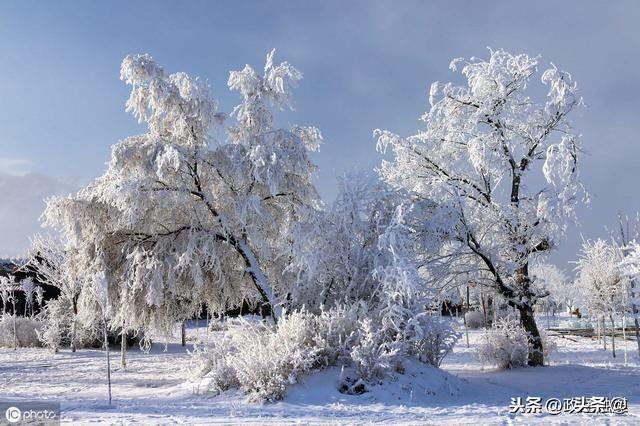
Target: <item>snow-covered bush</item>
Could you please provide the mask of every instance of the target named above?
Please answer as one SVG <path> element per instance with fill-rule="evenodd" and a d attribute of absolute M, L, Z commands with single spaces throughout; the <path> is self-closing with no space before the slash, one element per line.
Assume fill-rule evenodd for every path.
<path fill-rule="evenodd" d="M 286 385 L 296 383 L 299 377 L 317 364 L 316 349 L 313 344 L 313 333 L 315 324 L 307 313 L 292 313 L 288 318 L 282 318 L 276 327 L 263 323 L 253 324 L 246 322 L 231 327 L 230 332 L 237 350 L 232 356 L 230 361 L 242 390 L 251 400 L 264 401 L 273 401 L 281 399 L 284 395 L 286 389 Z"/>
<path fill-rule="evenodd" d="M 206 345 L 195 346 L 191 354 L 191 359 L 190 370 L 192 377 L 197 380 L 201 378 L 205 378 L 202 383 L 204 390 L 216 394 L 223 392 L 231 388 L 239 387 L 239 385 L 235 370 L 229 363 L 229 355 L 231 348 L 231 344 L 229 336 L 223 333 L 220 333 Z"/>
<path fill-rule="evenodd" d="M 451 352 L 460 335 L 456 330 L 452 328 L 451 322 L 441 317 L 432 316 L 425 313 L 421 313 L 410 319 L 405 332 L 405 338 L 408 343 L 409 352 L 423 362 L 439 367 L 445 356 Z"/>
<path fill-rule="evenodd" d="M 43 324 L 41 331 L 38 336 L 39 339 L 44 346 L 57 352 L 64 344 L 67 339 L 67 330 L 70 328 L 67 320 L 66 311 L 61 299 L 57 299 L 49 301 L 42 312 Z"/>
<path fill-rule="evenodd" d="M 483 363 L 493 364 L 497 364 L 499 368 L 506 369 L 516 368 L 526 366 L 529 349 L 526 331 L 520 325 L 518 321 L 512 318 L 505 318 L 498 320 L 493 329 L 488 330 L 484 337 L 484 342 L 479 346 L 478 356 Z"/>
<path fill-rule="evenodd" d="M 76 348 L 87 347 L 96 347 L 100 346 L 103 338 L 101 333 L 100 324 L 98 324 L 93 316 L 85 315 L 79 316 L 75 314 L 71 301 L 64 294 L 57 299 L 48 301 L 39 317 L 42 322 L 41 329 L 37 335 L 42 345 L 55 351 L 65 347 L 70 347 L 74 352 Z"/>
<path fill-rule="evenodd" d="M 484 316 L 482 312 L 478 311 L 470 311 L 465 314 L 465 319 L 467 327 L 471 329 L 478 329 L 485 326 Z"/>
<path fill-rule="evenodd" d="M 196 380 L 202 379 L 206 391 L 217 393 L 236 387 L 241 389 L 253 401 L 274 401 L 283 398 L 287 386 L 297 382 L 300 377 L 311 370 L 334 364 L 340 359 L 349 355 L 348 349 L 353 345 L 354 336 L 358 323 L 359 306 L 348 307 L 339 307 L 316 315 L 305 311 L 293 312 L 284 316 L 275 326 L 265 322 L 252 322 L 242 319 L 228 321 L 226 329 L 216 334 L 210 343 L 196 348 L 193 353 L 191 369 L 192 378 Z"/>
<path fill-rule="evenodd" d="M 357 374 L 353 380 L 363 392 L 367 382 L 376 382 L 403 371 L 403 357 L 416 357 L 419 361 L 437 366 L 451 349 L 459 335 L 450 327 L 450 322 L 424 314 L 419 314 L 406 320 L 403 333 L 390 333 L 388 326 L 383 324 L 383 316 L 364 303 L 352 305 L 342 305 L 315 313 L 304 310 L 296 311 L 283 315 L 276 325 L 266 321 L 239 319 L 228 320 L 222 330 L 214 333 L 209 342 L 196 347 L 192 353 L 191 378 L 198 383 L 199 391 L 217 394 L 231 388 L 240 388 L 252 401 L 274 401 L 283 398 L 287 387 L 312 371 L 335 365 L 351 366 Z"/>
<path fill-rule="evenodd" d="M 508 316 L 498 320 L 492 329 L 488 330 L 484 337 L 484 342 L 479 346 L 478 355 L 481 361 L 488 364 L 495 364 L 502 369 L 509 369 L 527 366 L 527 355 L 532 349 L 528 340 L 526 332 L 515 316 Z M 556 342 L 545 332 L 547 331 L 542 329 L 539 331 L 545 360 L 557 347 Z"/>
<path fill-rule="evenodd" d="M 292 251 L 292 265 L 287 269 L 298 277 L 292 289 L 290 306 L 297 309 L 281 317 L 275 326 L 262 323 L 231 322 L 223 333 L 230 339 L 227 360 L 200 361 L 201 369 L 194 368 L 195 376 L 209 380 L 211 390 L 218 392 L 235 380 L 240 388 L 252 399 L 272 401 L 282 397 L 287 386 L 311 370 L 341 363 L 353 368 L 357 376 L 347 387 L 355 393 L 362 391 L 366 382 L 381 380 L 403 370 L 403 358 L 414 357 L 423 362 L 438 366 L 457 338 L 449 322 L 440 321 L 423 313 L 433 299 L 433 294 L 418 271 L 416 253 L 426 253 L 429 249 L 424 242 L 429 240 L 424 232 L 414 236 L 412 222 L 430 211 L 432 204 L 417 204 L 403 205 L 399 192 L 375 183 L 365 175 L 343 180 L 341 193 L 332 211 L 318 217 L 308 218 L 298 225 L 307 238 L 297 241 Z M 211 356 L 218 356 L 219 350 L 211 349 Z M 230 370 L 236 375 L 234 380 L 229 379 Z"/>
<path fill-rule="evenodd" d="M 390 341 L 383 341 L 383 335 L 378 334 L 375 326 L 370 318 L 365 318 L 359 323 L 360 333 L 360 337 L 357 344 L 353 346 L 350 352 L 351 358 L 363 380 L 370 381 L 383 378 L 392 372 L 401 370 L 401 350 L 402 346 L 398 342 Z"/>
<path fill-rule="evenodd" d="M 38 333 L 41 329 L 42 325 L 40 321 L 31 318 L 11 315 L 6 313 L 0 317 L 0 347 L 14 347 L 14 345 L 18 347 L 35 347 L 42 346 L 38 337 Z"/>

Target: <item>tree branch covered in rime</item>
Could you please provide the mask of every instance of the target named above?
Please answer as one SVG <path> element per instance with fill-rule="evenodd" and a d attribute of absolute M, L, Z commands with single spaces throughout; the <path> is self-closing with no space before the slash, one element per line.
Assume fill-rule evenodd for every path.
<path fill-rule="evenodd" d="M 95 295 L 102 294 L 114 323 L 127 328 L 172 327 L 173 321 L 188 317 L 205 305 L 212 312 L 221 312 L 246 300 L 268 306 L 276 318 L 280 315 L 286 295 L 284 270 L 289 258 L 291 241 L 299 238 L 293 225 L 307 210 L 319 208 L 320 202 L 311 181 L 315 169 L 308 152 L 318 150 L 323 138 L 316 128 L 294 126 L 289 129 L 276 128 L 273 123 L 275 111 L 292 107 L 292 89 L 302 77 L 301 73 L 288 63 L 275 64 L 273 50 L 267 57 L 263 76 L 259 75 L 249 66 L 230 73 L 228 88 L 239 92 L 242 100 L 229 116 L 219 111 L 206 82 L 183 73 L 169 74 L 148 55 L 129 55 L 122 62 L 121 79 L 132 88 L 125 108 L 149 128 L 145 134 L 129 137 L 114 145 L 107 171 L 73 197 L 49 199 L 44 216 L 45 223 L 63 230 L 67 243 L 67 266 L 72 274 L 83 277 L 85 288 Z"/>
<path fill-rule="evenodd" d="M 571 112 L 582 103 L 576 84 L 570 74 L 552 66 L 542 73 L 538 80 L 548 89 L 543 99 L 536 101 L 535 77 L 538 73 L 538 58 L 491 50 L 489 59 L 454 60 L 450 67 L 455 72 L 460 65 L 465 85 L 433 83 L 429 96 L 430 110 L 421 117 L 426 129 L 406 138 L 381 130 L 376 130 L 379 151 L 387 155 L 379 170 L 381 177 L 390 184 L 432 201 L 449 211 L 448 218 L 455 218 L 441 236 L 449 243 L 448 256 L 474 257 L 492 278 L 492 286 L 513 306 L 529 311 L 541 295 L 531 285 L 528 268 L 531 259 L 546 253 L 557 245 L 569 222 L 575 219 L 575 206 L 587 198 L 579 179 L 578 162 L 581 151 L 579 134 L 574 133 L 568 118 Z M 440 216 L 424 218 L 424 224 L 433 227 L 432 222 L 442 220 Z"/>

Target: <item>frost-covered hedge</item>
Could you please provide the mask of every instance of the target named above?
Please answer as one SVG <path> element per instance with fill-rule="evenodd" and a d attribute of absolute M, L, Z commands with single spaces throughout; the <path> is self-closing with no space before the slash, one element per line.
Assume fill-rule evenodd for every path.
<path fill-rule="evenodd" d="M 0 347 L 14 347 L 15 344 L 18 347 L 37 347 L 41 345 L 38 334 L 42 327 L 41 321 L 26 317 L 19 316 L 15 317 L 9 314 L 0 315 Z"/>
<path fill-rule="evenodd" d="M 282 318 L 276 326 L 261 322 L 242 319 L 228 321 L 227 329 L 218 334 L 209 344 L 197 347 L 193 353 L 192 374 L 195 379 L 203 378 L 204 391 L 218 393 L 231 388 L 240 388 L 251 400 L 262 401 L 273 401 L 283 398 L 287 384 L 296 383 L 299 377 L 312 369 L 330 365 L 347 353 L 348 341 L 352 338 L 358 322 L 356 309 L 339 308 L 316 316 L 303 311 L 292 313 Z"/>
<path fill-rule="evenodd" d="M 527 334 L 516 318 L 512 317 L 507 317 L 498 320 L 492 329 L 488 330 L 484 337 L 484 342 L 479 346 L 478 355 L 482 363 L 495 364 L 502 369 L 509 369 L 527 366 L 529 346 Z M 548 336 L 544 330 L 540 330 L 540 336 L 542 340 L 544 358 L 547 359 L 550 353 L 555 350 L 556 344 Z"/>
<path fill-rule="evenodd" d="M 281 399 L 285 394 L 287 386 L 298 382 L 302 376 L 312 371 L 335 365 L 349 365 L 354 367 L 361 381 L 366 382 L 380 380 L 402 370 L 402 357 L 413 356 L 423 362 L 438 365 L 454 344 L 458 334 L 445 323 L 420 314 L 410 320 L 403 334 L 392 336 L 381 331 L 380 318 L 368 314 L 362 304 L 349 307 L 340 307 L 314 314 L 304 311 L 293 312 L 282 317 L 276 326 L 261 321 L 233 320 L 207 344 L 197 346 L 192 353 L 191 375 L 193 379 L 199 382 L 199 391 L 218 393 L 234 388 L 240 388 L 252 401 L 273 401 Z"/>
<path fill-rule="evenodd" d="M 516 319 L 510 318 L 504 318 L 498 320 L 492 329 L 487 331 L 484 338 L 484 342 L 479 346 L 478 356 L 482 362 L 490 364 L 497 364 L 499 368 L 508 369 L 522 367 L 527 365 L 528 351 L 528 345 L 527 334 Z"/>

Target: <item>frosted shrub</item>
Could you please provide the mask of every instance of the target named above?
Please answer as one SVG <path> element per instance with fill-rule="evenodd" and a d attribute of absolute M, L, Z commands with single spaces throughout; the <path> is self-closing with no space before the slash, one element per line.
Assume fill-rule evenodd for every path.
<path fill-rule="evenodd" d="M 101 329 L 94 316 L 90 315 L 76 316 L 73 312 L 73 307 L 66 296 L 54 300 L 50 300 L 45 306 L 43 311 L 39 317 L 42 321 L 42 326 L 38 333 L 38 337 L 42 345 L 55 351 L 65 347 L 70 347 L 73 349 L 81 347 L 100 347 L 102 339 Z"/>
<path fill-rule="evenodd" d="M 316 349 L 313 344 L 313 330 L 314 322 L 310 316 L 302 311 L 282 318 L 276 327 L 264 324 L 241 323 L 230 327 L 233 341 L 238 351 L 231 357 L 231 364 L 234 368 L 241 388 L 252 400 L 263 401 L 273 401 L 281 399 L 284 395 L 286 385 L 296 383 L 299 376 L 313 368 L 317 364 Z"/>
<path fill-rule="evenodd" d="M 15 343 L 19 347 L 35 347 L 42 346 L 38 337 L 38 333 L 41 329 L 42 325 L 41 321 L 26 317 L 14 316 L 9 314 L 0 315 L 0 347 L 13 347 Z M 14 324 L 15 326 L 15 342 L 14 339 Z"/>
<path fill-rule="evenodd" d="M 191 374 L 193 379 L 202 379 L 208 391 L 219 393 L 231 388 L 240 388 L 252 401 L 274 401 L 282 398 L 288 385 L 296 383 L 301 376 L 312 370 L 335 364 L 338 360 L 348 356 L 348 348 L 353 345 L 354 335 L 358 322 L 358 307 L 338 308 L 315 315 L 304 311 L 294 312 L 282 317 L 276 326 L 262 322 L 250 322 L 243 319 L 229 321 L 226 330 L 217 334 L 212 342 L 202 347 L 197 347 L 192 354 Z"/>
<path fill-rule="evenodd" d="M 366 381 L 370 381 L 383 378 L 393 371 L 397 371 L 401 368 L 400 359 L 401 352 L 400 350 L 401 346 L 396 342 L 391 342 L 383 341 L 380 333 L 376 333 L 375 327 L 370 318 L 366 318 L 360 322 L 361 336 L 358 343 L 354 346 L 350 352 L 351 357 L 362 379 Z"/>
<path fill-rule="evenodd" d="M 43 345 L 44 346 L 57 352 L 59 348 L 63 346 L 66 335 L 65 331 L 68 325 L 63 315 L 60 315 L 61 308 L 59 300 L 51 300 L 46 306 L 43 312 L 43 325 L 41 331 L 38 335 L 38 338 Z"/>
<path fill-rule="evenodd" d="M 316 330 L 313 338 L 314 344 L 318 349 L 317 355 L 319 363 L 323 366 L 327 366 L 334 365 L 341 361 L 348 361 L 350 349 L 358 337 L 358 322 L 363 313 L 366 308 L 363 303 L 351 306 L 339 306 L 330 310 L 323 310 L 316 317 Z"/>
<path fill-rule="evenodd" d="M 468 328 L 473 329 L 478 329 L 485 326 L 484 315 L 479 311 L 470 311 L 465 314 L 465 320 Z"/>
<path fill-rule="evenodd" d="M 65 303 L 65 299 L 59 298 L 48 302 L 42 313 L 43 325 L 42 329 L 38 337 L 42 344 L 46 347 L 56 351 L 70 341 L 71 320 L 69 315 L 70 309 Z"/>
<path fill-rule="evenodd" d="M 414 356 L 423 362 L 438 366 L 458 338 L 457 332 L 451 328 L 450 322 L 424 314 L 411 315 L 403 321 L 403 331 L 393 331 L 384 328 L 381 322 L 382 316 L 374 313 L 364 302 L 349 306 L 340 306 L 314 314 L 303 310 L 286 314 L 274 325 L 266 322 L 238 319 L 226 321 L 226 328 L 215 334 L 211 342 L 198 347 L 192 352 L 191 375 L 204 386 L 203 390 L 217 394 L 231 388 L 241 389 L 252 401 L 276 401 L 283 397 L 288 386 L 298 382 L 301 377 L 312 371 L 335 365 L 349 365 L 354 367 L 357 373 L 353 386 L 347 386 L 349 391 L 361 383 L 359 393 L 366 391 L 364 383 L 375 382 L 402 371 L 402 359 L 407 356 Z"/>
<path fill-rule="evenodd" d="M 451 322 L 442 318 L 429 315 L 425 313 L 421 313 L 410 319 L 405 333 L 405 337 L 409 346 L 410 353 L 414 355 L 422 362 L 430 364 L 435 367 L 439 367 L 445 356 L 451 352 L 460 335 L 456 330 L 451 327 Z"/>
<path fill-rule="evenodd" d="M 206 378 L 203 382 L 206 391 L 218 394 L 234 387 L 239 387 L 235 369 L 229 363 L 229 355 L 231 347 L 230 339 L 226 333 L 217 336 L 207 345 L 196 346 L 190 354 L 192 356 L 190 368 L 192 379 L 197 380 L 206 376 Z"/>
<path fill-rule="evenodd" d="M 505 318 L 497 321 L 493 329 L 487 331 L 485 335 L 484 342 L 480 345 L 478 355 L 482 363 L 497 364 L 500 369 L 509 369 L 521 367 L 527 365 L 528 352 L 529 350 L 527 336 L 526 332 L 520 325 L 518 321 L 512 318 Z"/>

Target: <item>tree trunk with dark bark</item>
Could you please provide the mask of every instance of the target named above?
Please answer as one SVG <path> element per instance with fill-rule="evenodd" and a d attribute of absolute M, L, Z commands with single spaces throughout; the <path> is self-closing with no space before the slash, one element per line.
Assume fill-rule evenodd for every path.
<path fill-rule="evenodd" d="M 544 365 L 543 346 L 539 331 L 535 321 L 533 309 L 531 306 L 526 306 L 522 307 L 518 307 L 521 324 L 527 333 L 529 343 L 528 366 L 540 366 Z"/>
<path fill-rule="evenodd" d="M 544 366 L 544 361 L 543 346 L 539 330 L 536 323 L 534 313 L 533 304 L 530 299 L 515 306 L 518 310 L 520 314 L 520 321 L 522 326 L 526 332 L 529 344 L 528 366 Z M 526 263 L 516 271 L 516 280 L 520 287 L 522 292 L 526 295 L 530 295 L 530 280 L 529 276 L 528 263 Z"/>
<path fill-rule="evenodd" d="M 124 370 L 126 367 L 126 359 L 127 339 L 127 335 L 125 327 L 123 326 L 121 334 L 121 366 Z"/>
<path fill-rule="evenodd" d="M 104 348 L 106 352 L 106 359 L 108 391 L 108 397 L 109 407 L 112 403 L 112 392 L 111 375 L 110 352 L 109 342 L 108 339 L 107 322 L 106 317 L 103 321 L 103 330 L 104 344 Z"/>
<path fill-rule="evenodd" d="M 609 315 L 610 320 L 612 328 L 611 330 L 612 346 L 612 352 L 613 358 L 616 358 L 615 343 L 615 323 L 612 315 Z"/>

